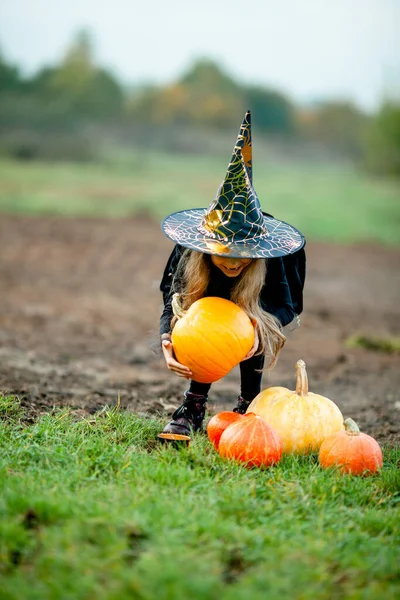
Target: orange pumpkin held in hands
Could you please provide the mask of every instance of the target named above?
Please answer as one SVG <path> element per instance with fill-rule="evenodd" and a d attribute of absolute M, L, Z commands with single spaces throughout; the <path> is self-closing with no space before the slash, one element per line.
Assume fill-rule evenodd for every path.
<path fill-rule="evenodd" d="M 327 398 L 308 391 L 308 380 L 304 361 L 300 360 L 296 363 L 297 380 L 295 392 L 282 387 L 273 387 L 263 390 L 253 401 L 249 406 L 247 412 L 252 412 L 261 416 L 275 429 L 282 439 L 284 452 L 289 453 L 295 452 L 302 453 L 319 450 L 321 444 L 326 437 L 343 429 L 343 417 L 339 409 L 334 402 Z"/>
<path fill-rule="evenodd" d="M 193 374 L 192 379 L 202 383 L 212 383 L 222 378 L 238 364 L 242 361 L 254 344 L 254 328 L 249 317 L 241 308 L 231 301 L 217 297 L 204 297 L 193 303 L 183 317 L 176 322 L 172 332 L 172 342 L 176 358 L 178 362 L 190 368 Z"/>
<path fill-rule="evenodd" d="M 213 445 L 216 450 L 218 449 L 220 438 L 222 434 L 228 426 L 237 421 L 244 418 L 243 415 L 235 412 L 227 411 L 223 411 L 213 416 L 210 420 L 207 425 L 207 431 L 208 437 L 210 441 Z"/>
<path fill-rule="evenodd" d="M 282 456 L 282 443 L 278 434 L 267 424 L 263 418 L 254 414 L 248 414 L 243 418 L 227 427 L 221 436 L 218 449 L 219 453 L 222 457 L 245 463 L 248 466 L 267 467 L 275 464 L 279 462 Z"/>
<path fill-rule="evenodd" d="M 376 440 L 367 434 L 361 433 L 357 425 L 352 419 L 349 418 L 344 421 L 345 430 L 337 433 L 325 439 L 320 448 L 319 459 L 320 465 L 324 468 L 338 466 L 340 473 L 349 473 L 355 475 L 363 475 L 376 473 L 381 469 L 383 462 L 382 452 L 380 447 Z"/>

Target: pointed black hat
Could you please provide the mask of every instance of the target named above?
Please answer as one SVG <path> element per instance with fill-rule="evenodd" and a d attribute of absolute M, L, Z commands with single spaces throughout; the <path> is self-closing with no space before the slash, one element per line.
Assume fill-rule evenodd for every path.
<path fill-rule="evenodd" d="M 207 209 L 191 209 L 173 213 L 164 219 L 161 226 L 166 236 L 180 245 L 205 253 L 229 257 L 252 258 L 267 258 L 288 255 L 302 248 L 305 243 L 304 237 L 299 231 L 289 224 L 264 214 L 252 183 L 252 157 L 251 116 L 248 110 L 242 123 L 225 178 L 218 191 L 215 199 Z"/>

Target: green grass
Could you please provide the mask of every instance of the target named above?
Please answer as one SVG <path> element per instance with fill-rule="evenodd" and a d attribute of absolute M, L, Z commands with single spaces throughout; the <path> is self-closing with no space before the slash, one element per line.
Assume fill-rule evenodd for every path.
<path fill-rule="evenodd" d="M 346 346 L 350 348 L 364 348 L 368 350 L 372 350 L 389 354 L 400 353 L 400 337 L 379 337 L 360 334 L 356 334 L 346 340 Z"/>
<path fill-rule="evenodd" d="M 1 398 L 0 419 L 0 585 L 2 599 L 112 599 L 203 600 L 354 599 L 394 600 L 400 593 L 400 449 L 385 449 L 384 467 L 379 477 L 357 478 L 319 469 L 316 457 L 286 457 L 276 468 L 250 470 L 218 458 L 205 437 L 197 434 L 188 449 L 161 448 L 155 441 L 161 424 L 157 419 L 145 419 L 115 409 L 105 409 L 92 418 L 77 420 L 67 411 L 55 411 L 32 423 L 26 420 L 16 398 Z"/>
<path fill-rule="evenodd" d="M 130 155 L 122 160 L 96 164 L 23 163 L 0 161 L 0 211 L 29 214 L 49 214 L 87 216 L 122 217 L 145 211 L 159 219 L 173 211 L 193 207 L 205 207 L 212 201 L 226 172 L 227 158 L 144 153 L 140 155 Z M 326 164 L 270 165 L 267 159 L 255 156 L 255 186 L 264 210 L 283 220 L 293 223 L 311 240 L 327 240 L 337 242 L 358 242 L 369 241 L 392 245 L 400 243 L 399 227 L 400 217 L 400 185 L 393 180 L 367 178 L 349 167 Z"/>

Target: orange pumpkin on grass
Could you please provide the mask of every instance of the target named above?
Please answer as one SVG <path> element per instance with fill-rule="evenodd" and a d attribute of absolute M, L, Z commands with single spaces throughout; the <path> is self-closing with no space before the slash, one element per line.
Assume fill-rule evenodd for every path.
<path fill-rule="evenodd" d="M 222 411 L 211 418 L 207 425 L 207 434 L 210 441 L 213 445 L 216 450 L 218 449 L 220 439 L 222 434 L 228 426 L 237 421 L 244 418 L 244 415 L 231 411 Z"/>
<path fill-rule="evenodd" d="M 344 421 L 345 430 L 337 433 L 325 439 L 320 448 L 319 459 L 320 465 L 324 468 L 338 466 L 340 473 L 349 473 L 355 475 L 359 475 L 372 474 L 377 472 L 381 469 L 383 462 L 382 452 L 380 447 L 376 440 L 367 434 L 361 433 L 357 425 L 352 419 L 349 418 Z"/>
<path fill-rule="evenodd" d="M 295 452 L 302 453 L 319 450 L 321 444 L 326 437 L 344 429 L 343 417 L 337 405 L 328 398 L 308 391 L 308 380 L 304 361 L 300 360 L 296 364 L 297 379 L 295 392 L 282 387 L 273 387 L 263 390 L 253 401 L 249 406 L 247 412 L 252 412 L 261 416 L 275 429 L 282 439 L 284 452 L 289 453 Z"/>
<path fill-rule="evenodd" d="M 222 434 L 220 440 L 218 450 L 221 457 L 232 459 L 236 461 L 244 463 L 249 467 L 255 466 L 259 467 L 263 466 L 268 467 L 279 462 L 282 456 L 282 443 L 280 438 L 276 431 L 266 423 L 262 417 L 254 414 L 246 414 L 243 418 L 228 426 Z"/>
<path fill-rule="evenodd" d="M 193 374 L 192 380 L 203 383 L 212 383 L 222 378 L 238 364 L 242 361 L 254 344 L 254 328 L 248 315 L 238 306 L 229 300 L 216 297 L 206 297 L 198 300 L 192 304 L 182 318 L 177 321 L 172 332 L 172 342 L 176 358 L 178 362 L 190 368 Z"/>

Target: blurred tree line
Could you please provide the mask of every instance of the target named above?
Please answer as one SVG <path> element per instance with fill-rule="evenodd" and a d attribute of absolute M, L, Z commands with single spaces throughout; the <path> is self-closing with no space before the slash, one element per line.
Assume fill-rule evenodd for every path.
<path fill-rule="evenodd" d="M 213 61 L 205 59 L 199 60 L 175 82 L 162 86 L 144 86 L 134 89 L 123 87 L 113 74 L 96 63 L 90 35 L 80 31 L 58 65 L 43 68 L 31 77 L 24 77 L 18 68 L 0 54 L 0 153 L 20 159 L 85 160 L 98 158 L 105 147 L 126 147 L 155 148 L 171 151 L 199 152 L 226 151 L 225 135 L 231 140 L 246 109 L 250 109 L 258 138 L 283 149 L 294 148 L 301 157 L 312 151 L 343 159 L 352 159 L 375 173 L 400 174 L 400 104 L 385 102 L 376 115 L 367 115 L 351 102 L 328 102 L 306 108 L 296 106 L 292 100 L 278 91 L 259 86 L 243 85 L 235 80 Z"/>

